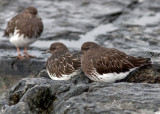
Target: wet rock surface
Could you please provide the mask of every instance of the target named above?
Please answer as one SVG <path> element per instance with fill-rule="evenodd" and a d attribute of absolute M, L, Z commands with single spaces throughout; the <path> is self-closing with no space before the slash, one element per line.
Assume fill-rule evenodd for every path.
<path fill-rule="evenodd" d="M 8 20 L 14 16 L 27 6 L 34 6 L 38 8 L 39 14 L 43 19 L 44 27 L 44 31 L 40 39 L 30 46 L 28 52 L 33 55 L 37 55 L 37 58 L 23 61 L 14 59 L 16 55 L 17 57 L 16 48 L 9 42 L 8 38 L 0 37 L 0 103 L 1 113 L 8 114 L 18 114 L 25 113 L 23 114 L 36 113 L 67 113 L 65 114 L 76 113 L 96 114 L 103 113 L 146 113 L 144 114 L 160 113 L 160 94 L 159 84 L 160 82 L 160 36 L 160 16 L 159 12 L 160 0 L 101 0 L 100 1 L 94 0 L 55 0 L 57 1 L 49 0 L 4 0 L 6 1 L 0 0 L 0 36 L 2 36 Z M 51 43 L 56 42 L 57 41 L 62 42 L 68 46 L 72 50 L 79 50 L 82 44 L 87 41 L 93 41 L 110 48 L 116 48 L 129 54 L 134 56 L 151 58 L 153 65 L 142 67 L 136 70 L 125 79 L 117 83 L 109 84 L 96 82 L 92 82 L 83 74 L 75 77 L 69 81 L 51 81 L 44 69 L 46 60 L 50 56 L 49 54 L 45 55 L 41 53 L 48 49 Z M 20 49 L 21 53 L 24 49 Z"/>
<path fill-rule="evenodd" d="M 153 65 L 144 66 L 139 68 L 130 74 L 125 80 L 127 82 L 142 83 L 150 83 L 154 84 L 156 83 L 160 83 L 160 73 L 159 75 L 160 71 L 160 65 L 153 64 Z"/>
<path fill-rule="evenodd" d="M 25 78 L 19 81 L 15 86 L 11 88 L 8 94 L 4 100 L 0 102 L 2 110 L 1 111 L 2 114 L 14 114 L 15 112 L 20 113 L 44 113 L 59 114 L 63 113 L 70 114 L 70 113 L 77 114 L 84 114 L 115 113 L 144 113 L 149 114 L 153 113 L 160 112 L 159 108 L 160 106 L 160 97 L 159 93 L 160 91 L 159 84 L 132 83 L 128 83 L 122 82 L 109 84 L 105 83 L 95 82 L 90 82 L 88 78 L 81 74 L 81 75 L 75 77 L 71 80 L 67 81 L 56 81 L 44 78 Z"/>
<path fill-rule="evenodd" d="M 4 59 L 0 59 L 0 67 L 1 65 L 0 72 L 0 91 L 1 89 L 0 94 L 1 94 L 6 90 L 11 87 L 19 80 L 26 77 L 33 77 L 38 74 L 41 70 L 45 68 L 45 61 L 39 60 L 37 59 L 33 60 L 35 59 L 29 60 L 17 60 L 16 58 L 12 58 L 6 59 L 2 58 Z"/>

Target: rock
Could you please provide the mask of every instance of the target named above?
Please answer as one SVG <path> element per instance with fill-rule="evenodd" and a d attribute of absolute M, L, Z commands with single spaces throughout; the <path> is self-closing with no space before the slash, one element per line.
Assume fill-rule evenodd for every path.
<path fill-rule="evenodd" d="M 21 108 L 21 104 L 20 106 L 19 103 L 25 103 L 28 108 L 29 106 L 30 111 L 34 113 L 47 113 L 53 110 L 53 109 L 52 105 L 55 100 L 56 103 L 58 99 L 59 102 L 61 102 L 65 99 L 82 94 L 84 91 L 88 91 L 88 85 L 84 83 L 82 85 L 82 79 L 87 80 L 89 79 L 87 78 L 85 78 L 81 76 L 81 77 L 74 77 L 79 79 L 72 79 L 75 80 L 80 81 L 80 84 L 78 85 L 73 84 L 75 83 L 68 83 L 71 81 L 56 81 L 48 79 L 42 78 L 25 78 L 19 81 L 15 86 L 11 88 L 7 96 L 6 101 L 9 101 L 7 102 L 0 102 L 2 110 L 2 112 L 7 112 L 12 113 L 9 111 L 14 110 L 21 111 L 24 112 L 29 109 L 27 108 Z M 72 81 L 70 82 L 74 82 L 76 81 Z M 85 81 L 83 82 L 87 82 L 89 81 Z M 82 77 L 81 81 L 80 79 Z M 12 107 L 16 106 L 15 107 L 15 108 Z"/>
<path fill-rule="evenodd" d="M 154 65 L 150 65 L 141 67 L 134 72 L 134 73 L 127 77 L 126 82 L 143 83 L 153 83 L 151 84 L 159 83 L 160 85 L 160 65 L 156 64 L 152 64 Z"/>
<path fill-rule="evenodd" d="M 154 85 L 138 84 L 132 83 L 115 83 L 111 84 L 101 83 L 92 83 L 91 85 L 90 83 L 89 91 L 85 92 L 78 96 L 73 97 L 65 101 L 59 105 L 55 105 L 56 109 L 58 106 L 58 110 L 55 109 L 52 113 L 64 113 L 68 114 L 73 113 L 93 114 L 106 113 L 120 113 L 118 114 L 125 113 L 142 113 L 151 112 L 153 113 L 159 110 L 159 101 L 160 103 L 159 96 L 160 98 L 159 93 L 160 90 L 157 83 L 157 85 Z M 152 95 L 157 97 L 155 98 L 151 97 Z M 153 92 L 149 90 L 153 90 L 155 92 Z"/>
<path fill-rule="evenodd" d="M 27 112 L 27 111 L 29 107 L 29 111 L 35 112 L 39 112 L 39 113 L 43 111 L 43 112 L 47 112 L 49 107 L 50 107 L 53 102 L 55 98 L 55 92 L 53 92 L 57 90 L 57 88 L 61 86 L 61 83 L 56 82 L 54 83 L 54 81 L 42 78 L 38 79 L 40 78 L 25 78 L 20 81 L 13 87 L 12 87 L 7 96 L 7 99 L 8 103 L 4 105 L 8 106 L 5 108 L 2 107 L 4 113 L 7 112 L 12 113 L 12 110 L 16 110 L 20 112 L 22 111 Z M 22 103 L 26 104 L 27 108 L 23 108 L 22 109 L 23 105 L 22 106 L 18 103 Z M 52 88 L 51 85 L 51 84 L 55 84 Z M 14 107 L 15 105 L 15 109 Z M 10 111 L 7 111 L 8 110 Z M 14 114 L 14 111 L 13 112 Z"/>
<path fill-rule="evenodd" d="M 5 59 L 0 59 L 0 66 L 4 66 L 0 68 L 0 90 L 1 90 L 0 92 L 1 94 L 1 91 L 8 90 L 6 89 L 10 88 L 19 80 L 26 77 L 33 77 L 38 74 L 41 70 L 41 69 L 45 68 L 45 61 L 43 60 L 37 60 L 39 59 L 33 60 L 35 59 L 29 60 L 22 60 L 24 61 L 20 60 L 14 59 L 9 58 L 11 59 L 3 58 Z"/>
<path fill-rule="evenodd" d="M 28 114 L 29 113 L 64 113 L 68 114 L 73 113 L 80 113 L 89 114 L 96 113 L 94 114 L 105 113 L 121 113 L 119 114 L 128 113 L 154 113 L 159 111 L 160 103 L 160 97 L 159 93 L 160 91 L 159 84 L 154 84 L 132 83 L 126 83 L 122 82 L 109 84 L 108 83 L 94 82 L 90 83 L 86 77 L 73 77 L 77 78 L 69 81 L 56 81 L 44 78 L 25 78 L 19 81 L 15 86 L 11 88 L 8 95 L 6 99 L 7 102 L 3 102 L 1 110 L 1 114 L 14 114 L 15 112 Z M 74 80 L 78 80 L 76 84 Z M 83 79 L 85 81 L 80 81 Z"/>
<path fill-rule="evenodd" d="M 44 69 L 40 71 L 37 76 L 34 76 L 38 78 L 42 77 L 50 79 L 50 78 L 46 70 L 47 69 Z"/>
<path fill-rule="evenodd" d="M 1 114 L 23 114 L 21 113 L 26 114 L 31 114 L 32 113 L 29 108 L 27 104 L 23 102 L 19 102 L 19 103 L 13 106 L 4 106 L 2 110 L 1 109 Z"/>
<path fill-rule="evenodd" d="M 27 79 L 25 78 L 23 79 L 17 83 L 14 87 L 11 88 L 8 94 L 9 104 L 10 105 L 12 105 L 18 103 L 22 97 L 28 90 L 29 89 L 35 86 L 36 85 L 43 85 L 48 83 L 49 84 L 51 80 L 40 79 L 28 78 Z"/>
<path fill-rule="evenodd" d="M 0 65 L 3 66 L 0 70 L 1 74 L 0 75 L 2 76 L 11 75 L 12 73 L 12 76 L 19 76 L 23 77 L 21 76 L 26 77 L 30 76 L 32 77 L 37 74 L 38 74 L 38 73 L 41 69 L 45 68 L 45 63 L 44 59 L 43 61 L 36 59 L 38 60 L 30 59 L 26 60 L 10 59 L 1 59 L 0 61 Z"/>
<path fill-rule="evenodd" d="M 48 85 L 44 86 L 46 85 L 35 85 L 35 86 L 27 91 L 27 93 L 25 93 L 25 94 L 20 100 L 20 102 L 26 102 L 24 103 L 28 104 L 29 107 L 32 112 L 44 113 L 48 113 L 52 108 L 52 104 L 53 102 L 56 98 L 55 93 L 52 91 L 51 90 L 49 86 Z"/>

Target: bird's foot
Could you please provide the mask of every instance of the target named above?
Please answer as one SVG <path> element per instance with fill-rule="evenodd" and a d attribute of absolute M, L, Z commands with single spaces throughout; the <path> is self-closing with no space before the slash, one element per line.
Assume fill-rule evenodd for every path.
<path fill-rule="evenodd" d="M 29 58 L 36 58 L 36 56 L 31 55 L 27 53 L 25 53 L 24 57 Z"/>
<path fill-rule="evenodd" d="M 18 59 L 25 60 L 26 58 L 20 55 L 19 54 L 16 58 Z"/>

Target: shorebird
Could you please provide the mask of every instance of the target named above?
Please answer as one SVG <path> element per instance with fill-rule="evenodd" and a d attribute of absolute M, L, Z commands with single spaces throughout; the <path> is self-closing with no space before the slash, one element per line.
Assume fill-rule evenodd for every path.
<path fill-rule="evenodd" d="M 81 47 L 81 54 L 82 52 L 81 63 L 82 69 L 89 79 L 94 80 L 92 81 L 107 82 L 111 83 L 125 78 L 130 72 L 137 68 L 142 66 L 151 64 L 151 62 L 149 58 L 139 58 L 128 55 L 116 49 L 102 47 L 97 44 L 93 42 L 85 42 Z"/>
<path fill-rule="evenodd" d="M 68 49 L 63 43 L 57 42 L 52 44 L 51 43 L 50 50 L 48 52 L 52 54 L 48 59 L 46 64 L 46 68 L 49 76 L 50 76 L 51 79 L 56 80 L 68 80 L 72 78 L 74 76 L 80 73 L 81 71 L 81 66 L 80 57 L 76 54 L 71 53 Z"/>
<path fill-rule="evenodd" d="M 25 9 L 20 13 L 14 17 L 9 21 L 6 29 L 4 33 L 4 36 L 9 37 L 12 44 L 17 47 L 18 56 L 16 57 L 19 59 L 23 59 L 35 57 L 36 56 L 29 55 L 27 52 L 27 47 L 31 44 L 36 41 L 39 36 L 40 38 L 40 36 L 43 31 L 43 24 L 41 19 L 38 15 L 38 12 L 36 8 L 32 7 L 29 7 Z M 25 48 L 24 52 L 25 56 L 23 56 L 20 54 L 19 47 L 23 47 Z"/>

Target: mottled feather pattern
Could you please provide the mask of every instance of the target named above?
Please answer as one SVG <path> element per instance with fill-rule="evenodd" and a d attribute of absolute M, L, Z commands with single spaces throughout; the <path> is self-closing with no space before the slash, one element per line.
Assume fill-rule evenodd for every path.
<path fill-rule="evenodd" d="M 75 56 L 69 52 L 58 52 L 60 53 L 56 53 L 56 54 L 51 56 L 47 61 L 47 66 L 46 64 L 48 71 L 49 69 L 50 74 L 53 74 L 58 77 L 62 77 L 62 75 L 68 75 L 74 72 L 79 69 L 80 69 L 81 65 L 80 60 L 81 59 Z"/>
<path fill-rule="evenodd" d="M 96 80 L 99 80 L 109 82 L 109 80 L 113 82 L 117 79 L 121 79 L 125 77 L 125 75 L 126 75 L 133 70 L 138 67 L 151 64 L 150 58 L 139 58 L 128 55 L 116 49 L 97 46 L 97 44 L 89 42 L 86 46 L 82 47 L 84 46 L 82 45 L 81 49 L 83 52 L 81 60 L 82 68 L 85 73 L 90 79 L 98 81 Z M 95 47 L 94 48 L 92 44 L 94 44 Z M 113 80 L 111 77 L 113 76 Z M 114 78 L 115 75 L 116 78 Z"/>
<path fill-rule="evenodd" d="M 96 68 L 96 71 L 100 74 L 116 72 L 117 73 L 129 71 L 131 69 L 135 67 L 139 67 L 146 64 L 148 64 L 151 62 L 146 63 L 146 60 L 147 62 L 148 58 L 138 58 L 127 55 L 126 54 L 119 51 L 120 50 L 113 49 L 109 49 L 107 50 L 106 48 L 102 48 L 100 49 L 104 52 L 103 53 L 101 56 L 97 56 L 93 58 L 92 57 L 90 58 L 89 59 L 90 62 L 87 64 L 91 64 L 91 60 L 93 65 L 92 67 Z M 94 70 L 88 69 L 88 73 L 89 71 L 90 73 Z"/>
<path fill-rule="evenodd" d="M 4 36 L 9 37 L 10 34 L 14 34 L 14 30 L 16 29 L 16 23 L 17 23 L 16 19 L 19 19 L 19 15 L 18 15 L 14 17 L 8 22 L 7 27 L 4 33 Z"/>
<path fill-rule="evenodd" d="M 6 29 L 4 35 L 5 36 L 9 37 L 9 36 L 14 34 L 15 29 L 18 30 L 19 36 L 22 35 L 24 35 L 24 39 L 25 37 L 30 38 L 34 38 L 32 37 L 36 38 L 40 36 L 43 30 L 43 23 L 41 22 L 41 18 L 39 18 L 35 16 L 26 16 L 25 14 L 21 13 L 20 14 L 16 16 L 9 21 Z"/>

